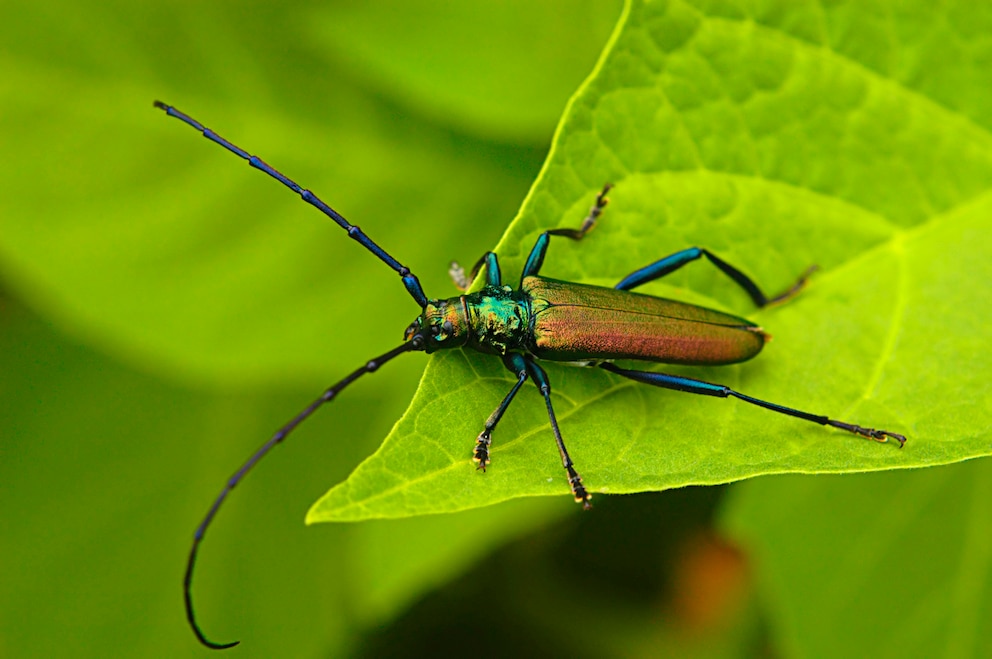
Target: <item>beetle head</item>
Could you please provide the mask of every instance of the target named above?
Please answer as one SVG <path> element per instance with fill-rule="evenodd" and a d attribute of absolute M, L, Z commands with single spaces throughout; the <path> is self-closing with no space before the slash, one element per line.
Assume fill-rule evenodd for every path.
<path fill-rule="evenodd" d="M 465 306 L 460 297 L 446 300 L 430 300 L 419 317 L 414 320 L 405 330 L 405 340 L 410 341 L 416 334 L 423 338 L 425 352 L 430 353 L 445 349 L 463 346 L 468 340 L 469 323 Z"/>

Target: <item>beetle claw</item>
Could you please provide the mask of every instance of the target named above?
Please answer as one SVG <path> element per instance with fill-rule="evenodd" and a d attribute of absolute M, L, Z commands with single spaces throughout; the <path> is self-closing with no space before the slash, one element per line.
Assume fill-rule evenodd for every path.
<path fill-rule="evenodd" d="M 876 430 L 877 436 L 876 441 L 883 443 L 888 443 L 889 439 L 895 440 L 899 445 L 899 449 L 903 448 L 907 440 L 905 436 L 884 430 Z"/>
<path fill-rule="evenodd" d="M 856 426 L 855 432 L 860 435 L 880 443 L 889 443 L 890 439 L 898 443 L 901 449 L 904 445 L 906 441 L 905 436 L 885 430 L 859 427 L 861 426 Z"/>
<path fill-rule="evenodd" d="M 832 420 L 827 420 L 825 424 L 834 427 L 839 428 L 877 442 L 880 443 L 887 443 L 891 440 L 895 441 L 902 449 L 907 440 L 905 436 L 890 431 L 863 427 L 858 425 Z"/>

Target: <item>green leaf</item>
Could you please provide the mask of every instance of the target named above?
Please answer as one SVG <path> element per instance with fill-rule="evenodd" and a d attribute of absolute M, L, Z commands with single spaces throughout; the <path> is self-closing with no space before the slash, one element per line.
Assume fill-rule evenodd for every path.
<path fill-rule="evenodd" d="M 889 657 L 918 656 L 977 657 L 992 653 L 992 462 L 980 460 L 934 469 L 843 477 L 818 478 L 780 477 L 755 480 L 736 488 L 724 516 L 726 525 L 750 551 L 758 586 L 777 646 L 786 656 L 821 657 L 856 656 Z"/>
<path fill-rule="evenodd" d="M 847 5 L 816 11 L 789 4 L 755 10 L 717 2 L 632 2 L 600 64 L 570 103 L 542 173 L 497 249 L 510 284 L 542 229 L 578 225 L 603 182 L 617 184 L 599 228 L 580 244 L 554 239 L 542 275 L 609 286 L 636 268 L 690 245 L 704 245 L 749 274 L 767 291 L 785 290 L 810 263 L 822 267 L 805 293 L 788 305 L 749 314 L 776 338 L 753 363 L 721 368 L 663 369 L 725 384 L 750 395 L 843 420 L 905 433 L 910 441 L 902 451 L 746 405 L 641 386 L 595 370 L 549 365 L 555 408 L 574 461 L 592 492 L 629 492 L 732 481 L 761 474 L 850 472 L 936 465 L 991 453 L 992 391 L 986 376 L 992 369 L 983 331 L 992 303 L 982 288 L 992 275 L 992 93 L 992 68 L 973 65 L 991 14 L 979 7 L 892 9 L 879 18 Z M 512 382 L 496 358 L 455 352 L 432 357 L 412 405 L 377 452 L 311 508 L 308 521 L 349 520 L 462 510 L 520 496 L 566 494 L 568 488 L 540 399 L 530 386 L 516 401 L 493 437 L 493 464 L 487 474 L 475 474 L 470 458 L 474 438 Z M 642 290 L 746 313 L 748 299 L 714 268 L 701 262 Z"/>
<path fill-rule="evenodd" d="M 438 119 L 405 113 L 395 90 L 357 75 L 334 47 L 307 34 L 327 3 L 167 6 L 150 4 L 11 0 L 0 5 L 0 180 L 0 435 L 3 441 L 0 553 L 12 565 L 0 610 L 0 655 L 63 656 L 68 638 L 75 656 L 105 656 L 110 646 L 135 655 L 186 656 L 196 644 L 183 617 L 180 583 L 192 533 L 225 479 L 244 458 L 328 382 L 397 342 L 416 310 L 394 275 L 286 190 L 150 106 L 155 97 L 175 104 L 306 184 L 416 270 L 430 291 L 448 285 L 447 260 L 474 258 L 496 239 L 539 167 L 547 139 L 493 141 L 465 134 Z M 382 625 L 429 589 L 451 578 L 504 541 L 566 513 L 550 502 L 520 501 L 481 517 L 471 514 L 336 528 L 304 529 L 301 504 L 316 496 L 315 479 L 341 478 L 375 448 L 408 402 L 423 366 L 410 359 L 349 389 L 347 404 L 327 406 L 261 465 L 226 504 L 200 554 L 194 596 L 204 627 L 219 639 L 242 637 L 243 651 L 264 656 L 342 655 L 362 630 Z M 594 58 L 601 45 L 590 38 L 576 60 Z M 21 312 L 4 294 L 23 300 L 41 319 Z M 534 61 L 526 87 L 545 69 Z"/>
<path fill-rule="evenodd" d="M 317 10 L 307 25 L 311 32 L 355 72 L 362 72 L 384 92 L 437 121 L 492 139 L 545 143 L 561 113 L 565 101 L 593 65 L 599 52 L 588 45 L 604 43 L 619 13 L 621 2 L 596 0 L 571 1 L 568 6 L 569 20 L 561 20 L 562 4 L 553 0 L 479 0 L 469 3 L 439 3 L 433 0 L 389 0 L 373 3 L 332 3 Z"/>
<path fill-rule="evenodd" d="M 278 391 L 237 395 L 188 390 L 136 372 L 68 341 L 41 321 L 0 296 L 0 416 L 3 420 L 3 443 L 0 552 L 15 569 L 5 574 L 0 626 L 5 657 L 64 656 L 67 638 L 74 642 L 73 657 L 106 657 L 108 647 L 123 646 L 129 656 L 187 656 L 198 646 L 184 619 L 181 591 L 182 571 L 194 530 L 227 476 L 257 442 L 258 428 L 274 427 L 309 393 Z M 219 640 L 239 638 L 254 656 L 342 656 L 358 634 L 381 625 L 430 590 L 458 575 L 495 547 L 570 511 L 547 501 L 522 501 L 492 509 L 484 518 L 472 513 L 314 529 L 301 525 L 300 514 L 323 474 L 344 476 L 361 455 L 371 451 L 385 430 L 372 414 L 377 410 L 400 412 L 409 392 L 378 388 L 353 393 L 347 406 L 332 409 L 300 430 L 291 449 L 276 452 L 237 489 L 211 527 L 199 555 L 192 596 L 206 634 Z M 321 445 L 338 432 L 352 441 L 332 451 Z"/>
<path fill-rule="evenodd" d="M 310 188 L 418 273 L 428 290 L 451 286 L 445 270 L 451 258 L 473 259 L 496 239 L 540 166 L 546 140 L 496 143 L 456 132 L 448 124 L 399 112 L 395 100 L 336 60 L 337 49 L 302 35 L 303 16 L 320 13 L 319 6 L 219 8 L 179 12 L 92 3 L 59 13 L 16 0 L 0 8 L 0 102 L 4 106 L 0 140 L 9 156 L 0 160 L 0 176 L 8 193 L 0 196 L 0 268 L 7 283 L 35 308 L 91 344 L 152 369 L 225 386 L 290 381 L 315 387 L 397 343 L 417 310 L 391 272 L 300 198 L 150 105 L 157 98 L 173 104 Z M 591 42 L 577 60 L 594 56 L 600 45 Z"/>

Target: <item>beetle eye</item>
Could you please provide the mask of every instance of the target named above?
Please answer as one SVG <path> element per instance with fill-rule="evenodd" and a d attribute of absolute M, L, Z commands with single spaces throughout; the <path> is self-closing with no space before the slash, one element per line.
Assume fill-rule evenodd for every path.
<path fill-rule="evenodd" d="M 447 320 L 443 323 L 442 327 L 445 333 L 449 335 L 453 333 L 453 326 L 451 322 Z"/>
<path fill-rule="evenodd" d="M 404 335 L 404 340 L 409 340 L 419 331 L 421 324 L 420 319 L 418 318 L 406 328 Z"/>

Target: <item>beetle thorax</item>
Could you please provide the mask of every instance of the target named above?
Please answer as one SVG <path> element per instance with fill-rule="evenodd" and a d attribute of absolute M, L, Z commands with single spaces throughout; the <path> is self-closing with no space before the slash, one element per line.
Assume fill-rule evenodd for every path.
<path fill-rule="evenodd" d="M 529 297 L 519 291 L 514 291 L 508 286 L 497 287 L 488 286 L 479 291 L 462 297 L 467 310 L 470 330 L 467 344 L 479 351 L 503 355 L 509 350 L 526 350 L 530 312 Z"/>
<path fill-rule="evenodd" d="M 426 353 L 467 345 L 478 351 L 503 355 L 510 350 L 528 350 L 530 326 L 530 298 L 526 292 L 512 290 L 509 286 L 493 287 L 488 286 L 477 292 L 449 299 L 430 300 L 423 311 L 405 331 L 405 340 L 411 340 L 414 335 L 421 335 Z"/>

